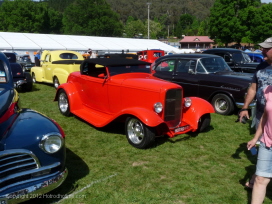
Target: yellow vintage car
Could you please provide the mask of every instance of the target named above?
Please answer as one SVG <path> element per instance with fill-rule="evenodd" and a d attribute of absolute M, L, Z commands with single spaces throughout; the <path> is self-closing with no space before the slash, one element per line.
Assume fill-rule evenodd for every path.
<path fill-rule="evenodd" d="M 80 69 L 80 65 L 83 61 L 84 59 L 81 53 L 75 51 L 63 50 L 53 50 L 55 51 L 44 50 L 42 53 L 40 61 L 41 66 L 35 66 L 31 68 L 31 74 L 34 83 L 39 82 L 52 83 L 56 89 L 61 84 L 66 83 L 68 77 L 70 73 L 81 70 Z"/>

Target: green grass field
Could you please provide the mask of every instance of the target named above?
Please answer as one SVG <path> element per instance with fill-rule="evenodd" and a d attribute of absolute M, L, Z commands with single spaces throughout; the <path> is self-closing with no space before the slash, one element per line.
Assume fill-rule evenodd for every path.
<path fill-rule="evenodd" d="M 56 92 L 53 86 L 44 84 L 35 84 L 33 92 L 20 93 L 21 108 L 30 108 L 42 113 L 55 120 L 60 124 L 66 133 L 67 163 L 69 174 L 63 185 L 51 192 L 41 197 L 27 202 L 34 203 L 108 204 L 126 204 L 130 203 L 143 204 L 242 204 L 250 203 L 251 191 L 244 188 L 244 183 L 255 171 L 256 158 L 246 148 L 246 142 L 253 137 L 253 132 L 250 128 L 250 124 L 235 123 L 237 115 L 223 116 L 216 114 L 212 114 L 211 126 L 206 132 L 198 134 L 185 134 L 172 138 L 162 137 L 157 139 L 156 145 L 149 149 L 141 150 L 130 146 L 125 137 L 123 124 L 113 124 L 101 129 L 98 129 L 76 117 L 65 117 L 59 112 L 57 102 L 53 101 Z M 269 187 L 264 204 L 272 203 L 271 187 Z"/>

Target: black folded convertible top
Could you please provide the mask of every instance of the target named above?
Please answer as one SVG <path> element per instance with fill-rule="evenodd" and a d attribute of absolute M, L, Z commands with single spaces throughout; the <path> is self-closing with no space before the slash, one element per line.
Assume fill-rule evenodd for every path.
<path fill-rule="evenodd" d="M 104 66 L 110 66 L 127 65 L 150 65 L 151 63 L 143 61 L 133 59 L 117 58 L 94 58 L 90 59 L 87 59 L 83 61 L 85 62 L 94 64 L 98 64 Z"/>

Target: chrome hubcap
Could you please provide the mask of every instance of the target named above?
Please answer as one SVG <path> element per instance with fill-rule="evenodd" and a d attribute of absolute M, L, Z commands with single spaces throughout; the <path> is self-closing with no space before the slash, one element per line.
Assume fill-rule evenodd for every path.
<path fill-rule="evenodd" d="M 65 93 L 61 93 L 59 96 L 59 107 L 61 111 L 61 112 L 65 113 L 68 109 L 68 105 L 69 106 L 67 97 Z"/>
<path fill-rule="evenodd" d="M 139 120 L 135 119 L 132 119 L 128 122 L 127 126 L 128 136 L 131 142 L 135 144 L 140 144 L 142 141 L 144 137 L 144 129 L 142 124 Z"/>
<path fill-rule="evenodd" d="M 216 106 L 215 107 L 218 112 L 225 112 L 227 110 L 228 106 L 227 102 L 226 101 L 222 99 L 218 99 L 215 103 Z"/>

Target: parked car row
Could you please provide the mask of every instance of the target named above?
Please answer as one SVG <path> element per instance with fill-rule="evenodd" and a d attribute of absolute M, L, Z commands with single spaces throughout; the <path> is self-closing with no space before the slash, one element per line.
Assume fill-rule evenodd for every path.
<path fill-rule="evenodd" d="M 259 62 L 253 62 L 247 53 L 241 50 L 232 48 L 212 48 L 214 49 L 209 49 L 202 52 L 205 54 L 212 54 L 220 56 L 224 59 L 233 71 L 237 72 L 254 73 Z"/>
<path fill-rule="evenodd" d="M 27 54 L 24 54 L 20 55 L 16 55 L 17 64 L 18 62 L 22 67 L 24 72 L 28 71 L 28 73 L 31 69 L 31 66 L 32 68 L 35 64 L 36 63 L 32 63 L 30 56 Z"/>
<path fill-rule="evenodd" d="M 30 91 L 32 90 L 33 82 L 31 76 L 29 72 L 24 71 L 23 67 L 18 63 L 16 58 L 16 54 L 12 52 L 4 52 L 9 62 L 13 78 L 14 85 L 17 89 L 21 89 L 23 91 Z"/>
<path fill-rule="evenodd" d="M 206 130 L 211 125 L 211 113 L 226 115 L 231 114 L 243 105 L 244 98 L 252 77 L 252 73 L 239 73 L 232 70 L 221 55 L 215 53 L 211 54 L 175 54 L 163 56 L 165 52 L 158 50 L 139 52 L 138 56 L 146 53 L 146 58 L 139 60 L 129 56 L 106 55 L 102 58 L 86 59 L 78 52 L 63 50 L 56 51 L 44 51 L 41 58 L 41 67 L 31 67 L 30 72 L 23 71 L 21 65 L 17 63 L 17 70 L 13 69 L 16 63 L 12 54 L 0 53 L 0 133 L 2 140 L 0 147 L 0 166 L 3 182 L 0 183 L 0 203 L 6 203 L 11 202 L 21 196 L 32 193 L 41 194 L 48 192 L 60 185 L 65 180 L 68 171 L 65 167 L 65 135 L 58 123 L 42 114 L 30 109 L 23 109 L 18 105 L 19 97 L 17 89 L 28 90 L 26 85 L 31 79 L 31 90 L 33 82 L 43 82 L 53 84 L 56 89 L 55 100 L 62 115 L 67 116 L 75 115 L 96 127 L 103 127 L 115 121 L 125 123 L 125 132 L 128 143 L 134 147 L 140 149 L 148 148 L 156 141 L 156 137 L 164 135 L 171 137 L 190 132 L 200 133 Z M 229 62 L 237 62 L 234 54 L 229 52 L 223 56 L 234 57 Z M 17 82 L 16 74 L 26 77 L 22 82 Z"/>

